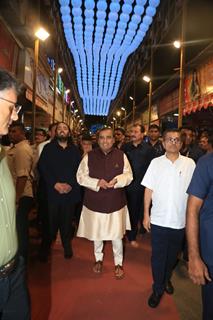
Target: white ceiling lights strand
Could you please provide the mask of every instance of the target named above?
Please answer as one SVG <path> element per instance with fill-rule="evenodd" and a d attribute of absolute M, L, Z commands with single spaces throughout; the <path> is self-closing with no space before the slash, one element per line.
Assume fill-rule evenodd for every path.
<path fill-rule="evenodd" d="M 61 16 L 65 35 L 67 43 L 73 55 L 76 71 L 79 93 L 83 101 L 84 113 L 90 115 L 107 115 L 109 111 L 111 101 L 115 98 L 118 92 L 123 70 L 128 57 L 136 50 L 143 40 L 145 35 L 151 24 L 160 0 L 84 0 L 59 0 Z"/>

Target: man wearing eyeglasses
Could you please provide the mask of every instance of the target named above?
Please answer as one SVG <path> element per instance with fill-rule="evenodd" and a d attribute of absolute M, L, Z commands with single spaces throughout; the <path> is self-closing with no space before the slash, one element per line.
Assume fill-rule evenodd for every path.
<path fill-rule="evenodd" d="M 178 254 L 181 250 L 184 237 L 185 229 L 187 194 L 186 192 L 194 170 L 195 164 L 193 160 L 179 154 L 182 145 L 181 136 L 179 130 L 175 129 L 169 129 L 163 133 L 163 146 L 165 150 L 165 154 L 152 160 L 142 181 L 142 185 L 145 186 L 144 205 L 144 218 L 143 223 L 144 227 L 148 232 L 151 231 L 151 239 L 152 253 L 151 262 L 153 278 L 153 291 L 148 300 L 148 305 L 153 308 L 157 307 L 165 290 L 165 292 L 172 295 L 174 291 L 171 280 L 172 271 L 176 262 Z"/>
<path fill-rule="evenodd" d="M 7 164 L 7 160 L 0 143 L 0 320 L 9 319 L 21 319 L 25 320 L 30 319 L 29 297 L 28 294 L 25 277 L 25 270 L 23 258 L 19 257 L 17 254 L 17 245 L 16 224 L 15 195 L 15 191 L 11 175 Z M 0 138 L 8 133 L 8 126 L 14 121 L 18 119 L 17 111 L 19 109 L 16 104 L 17 98 L 18 88 L 16 80 L 7 72 L 0 69 Z"/>

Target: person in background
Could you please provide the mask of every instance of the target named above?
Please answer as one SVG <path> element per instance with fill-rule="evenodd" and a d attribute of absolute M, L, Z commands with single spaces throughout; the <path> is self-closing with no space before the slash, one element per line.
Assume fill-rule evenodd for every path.
<path fill-rule="evenodd" d="M 204 136 L 200 137 L 199 144 L 200 148 L 206 153 L 210 153 L 213 152 L 213 135 L 209 136 L 211 135 L 202 135 Z"/>
<path fill-rule="evenodd" d="M 187 218 L 186 229 L 188 244 L 188 254 L 189 258 L 188 267 L 189 276 L 195 284 L 202 286 L 203 320 L 213 320 L 213 231 L 212 233 L 213 227 L 213 154 L 212 152 L 199 159 L 198 163 L 194 172 L 191 182 L 187 191 L 189 195 L 187 211 Z"/>
<path fill-rule="evenodd" d="M 43 177 L 39 175 L 38 169 L 37 166 L 39 159 L 43 150 L 44 146 L 51 142 L 54 139 L 57 123 L 53 123 L 49 125 L 49 128 L 48 133 L 49 139 L 42 142 L 38 145 L 37 152 L 37 156 L 34 163 L 35 173 L 36 179 L 37 185 L 36 183 L 37 189 L 36 195 L 37 205 L 37 216 L 38 224 L 40 225 L 41 237 L 41 242 L 39 250 L 38 257 L 41 262 L 47 262 L 50 250 L 51 236 L 50 238 L 49 227 L 48 207 L 47 194 L 47 189 L 45 181 Z"/>
<path fill-rule="evenodd" d="M 39 142 L 38 149 L 38 158 L 39 158 L 44 147 L 44 146 L 53 140 L 55 136 L 55 132 L 57 124 L 58 123 L 53 123 L 49 125 L 48 133 L 49 139 L 47 139 L 44 141 L 40 143 Z"/>
<path fill-rule="evenodd" d="M 19 248 L 19 253 L 24 257 L 26 262 L 28 257 L 29 235 L 28 218 L 30 211 L 33 207 L 33 181 L 34 177 L 33 170 L 33 166 L 34 160 L 33 155 L 33 151 L 25 135 L 25 126 L 21 123 L 15 123 L 10 126 L 9 133 L 10 139 L 13 144 L 13 146 L 8 150 L 7 155 L 8 163 L 13 179 L 16 190 L 17 217 L 17 228 Z"/>
<path fill-rule="evenodd" d="M 80 187 L 77 182 L 76 178 L 76 174 L 81 158 L 78 148 L 72 143 L 71 132 L 69 126 L 63 122 L 59 122 L 56 127 L 56 134 L 54 139 L 44 147 L 38 162 L 38 167 L 40 175 L 45 181 L 47 190 L 48 214 L 49 221 L 50 243 L 55 240 L 58 230 L 60 231 L 61 238 L 64 251 L 64 258 L 68 259 L 72 258 L 73 254 L 72 246 L 71 242 L 73 234 L 73 228 L 72 224 L 75 213 L 76 206 L 81 200 Z"/>
<path fill-rule="evenodd" d="M 186 126 L 181 128 L 181 134 L 185 135 L 184 136 L 184 142 L 180 151 L 181 154 L 192 159 L 197 163 L 198 160 L 204 153 L 201 149 L 193 139 L 194 135 L 193 133 L 196 131 L 192 130 L 194 129 Z"/>
<path fill-rule="evenodd" d="M 124 187 L 130 183 L 132 179 L 132 173 L 130 165 L 124 153 L 120 150 L 113 147 L 114 141 L 113 132 L 111 128 L 104 128 L 99 131 L 98 143 L 100 148 L 96 148 L 83 157 L 77 172 L 77 180 L 79 184 L 85 188 L 85 192 L 82 211 L 77 236 L 86 238 L 94 242 L 94 247 L 95 263 L 93 267 L 93 271 L 100 274 L 102 272 L 103 258 L 103 241 L 108 240 L 112 241 L 115 268 L 114 273 L 116 279 L 121 279 L 124 277 L 123 262 L 123 246 L 122 239 L 127 229 L 130 229 L 129 213 L 126 204 L 126 200 Z"/>
<path fill-rule="evenodd" d="M 153 147 L 155 153 L 155 157 L 157 157 L 162 155 L 166 152 L 165 151 L 163 147 L 162 142 L 160 140 L 160 129 L 158 125 L 154 124 L 151 124 L 148 131 L 148 144 Z"/>
<path fill-rule="evenodd" d="M 19 256 L 18 252 L 18 248 L 16 228 L 16 208 L 15 204 L 16 200 L 15 188 L 13 182 L 8 166 L 6 155 L 0 144 L 0 224 L 1 228 L 0 235 L 0 319 L 4 320 L 5 319 L 15 320 L 19 319 L 26 320 L 30 320 L 30 309 L 29 296 L 26 282 L 25 265 L 23 257 Z M 0 138 L 8 133 L 8 128 L 12 122 L 18 120 L 18 113 L 21 109 L 17 104 L 18 85 L 16 79 L 11 76 L 7 71 L 0 69 Z"/>
<path fill-rule="evenodd" d="M 80 146 L 80 151 L 82 155 L 82 157 L 88 153 L 88 152 L 92 150 L 92 141 L 91 136 L 87 134 L 87 135 L 85 134 L 83 135 L 82 136 Z"/>
<path fill-rule="evenodd" d="M 115 147 L 119 149 L 121 149 L 125 142 L 125 130 L 121 127 L 117 127 L 114 131 L 115 143 Z"/>
<path fill-rule="evenodd" d="M 145 187 L 144 202 L 144 218 L 143 223 L 144 227 L 148 232 L 151 231 L 151 237 L 152 255 L 151 260 L 153 279 L 153 291 L 148 300 L 148 305 L 153 308 L 157 307 L 165 290 L 169 294 L 173 294 L 174 289 L 171 280 L 172 272 L 178 255 L 181 250 L 185 232 L 185 223 L 187 196 L 186 192 L 192 176 L 195 167 L 195 163 L 192 159 L 182 156 L 179 152 L 182 146 L 181 135 L 178 129 L 168 129 L 163 134 L 163 145 L 165 149 L 165 154 L 152 160 L 152 161 L 141 183 Z"/>
<path fill-rule="evenodd" d="M 132 128 L 131 133 L 131 141 L 123 146 L 122 149 L 126 154 L 131 166 L 133 173 L 133 180 L 130 185 L 126 188 L 127 202 L 131 223 L 131 231 L 127 231 L 127 237 L 132 247 L 137 248 L 139 245 L 137 241 L 136 241 L 138 229 L 138 224 L 142 223 L 143 217 L 143 206 L 144 192 L 144 188 L 141 184 L 141 181 L 151 161 L 154 157 L 155 153 L 153 148 L 143 141 L 145 129 L 142 125 L 138 124 L 134 124 Z M 144 233 L 147 231 L 141 225 L 141 232 Z"/>

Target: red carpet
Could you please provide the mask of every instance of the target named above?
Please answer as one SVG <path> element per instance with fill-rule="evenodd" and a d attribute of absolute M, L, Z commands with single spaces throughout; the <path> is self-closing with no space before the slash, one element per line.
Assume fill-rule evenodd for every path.
<path fill-rule="evenodd" d="M 29 268 L 29 282 L 32 306 L 32 320 L 130 320 L 136 320 L 143 319 L 156 320 L 179 319 L 178 313 L 172 297 L 165 294 L 158 308 L 153 310 L 147 306 L 147 299 L 151 292 L 151 286 L 152 282 L 150 266 L 150 254 L 149 235 L 145 235 L 140 242 L 140 246 L 138 249 L 132 248 L 127 243 L 124 263 L 125 277 L 123 280 L 115 280 L 113 273 L 113 260 L 110 242 L 106 244 L 103 273 L 99 275 L 94 274 L 92 270 L 93 260 L 93 247 L 92 243 L 84 239 L 77 238 L 73 241 L 74 257 L 70 260 L 63 259 L 63 252 L 60 243 L 56 243 L 52 251 L 51 261 L 47 264 L 43 264 L 37 261 L 31 261 Z"/>

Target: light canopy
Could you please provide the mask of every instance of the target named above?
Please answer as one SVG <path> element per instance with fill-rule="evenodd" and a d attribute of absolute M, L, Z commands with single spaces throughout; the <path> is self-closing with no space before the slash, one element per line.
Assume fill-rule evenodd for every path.
<path fill-rule="evenodd" d="M 141 43 L 151 23 L 156 12 L 156 8 L 159 4 L 161 0 L 113 0 L 109 1 L 105 0 L 59 0 L 60 6 L 61 18 L 67 43 L 72 53 L 74 60 L 79 93 L 83 101 L 84 114 L 93 115 L 107 115 L 109 111 L 111 101 L 115 98 L 118 92 L 123 70 L 128 57 L 136 50 Z"/>

